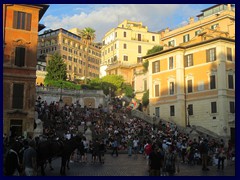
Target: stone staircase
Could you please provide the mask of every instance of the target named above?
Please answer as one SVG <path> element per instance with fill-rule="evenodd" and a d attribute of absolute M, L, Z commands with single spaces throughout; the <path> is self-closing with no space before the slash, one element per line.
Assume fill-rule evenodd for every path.
<path fill-rule="evenodd" d="M 181 133 L 182 132 L 188 134 L 191 136 L 191 139 L 198 138 L 200 135 L 200 137 L 204 137 L 209 136 L 211 138 L 218 140 L 219 140 L 223 137 L 221 137 L 215 133 L 203 127 L 199 126 L 194 126 L 194 125 L 190 127 L 185 127 L 177 125 L 177 126 Z M 154 120 L 152 119 L 154 118 L 136 109 L 131 111 L 131 116 L 139 118 L 147 122 L 152 124 Z M 156 118 L 155 122 L 157 125 L 160 121 L 160 120 L 164 123 L 170 122 L 163 119 Z M 171 121 L 170 123 L 172 123 Z"/>

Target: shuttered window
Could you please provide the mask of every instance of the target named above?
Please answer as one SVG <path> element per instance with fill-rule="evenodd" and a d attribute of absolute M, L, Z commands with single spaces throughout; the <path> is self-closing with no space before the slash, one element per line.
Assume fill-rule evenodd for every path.
<path fill-rule="evenodd" d="M 211 75 L 210 78 L 210 89 L 216 89 L 216 86 L 215 75 Z"/>
<path fill-rule="evenodd" d="M 188 89 L 188 93 L 191 93 L 193 90 L 192 84 L 192 80 L 188 80 L 187 83 Z"/>
<path fill-rule="evenodd" d="M 174 82 L 170 82 L 169 85 L 169 94 L 172 95 L 174 94 Z"/>
<path fill-rule="evenodd" d="M 230 89 L 234 89 L 233 76 L 234 75 L 228 75 L 228 88 Z"/>
<path fill-rule="evenodd" d="M 155 73 L 160 72 L 160 61 L 156 61 L 152 63 L 152 73 Z"/>
<path fill-rule="evenodd" d="M 157 85 L 159 84 L 155 85 L 155 97 L 159 97 L 159 85 Z"/>
<path fill-rule="evenodd" d="M 173 69 L 173 57 L 169 57 L 169 70 L 172 69 Z"/>
<path fill-rule="evenodd" d="M 227 48 L 227 59 L 228 61 L 232 61 L 232 49 L 231 48 Z"/>
<path fill-rule="evenodd" d="M 217 103 L 215 102 L 211 102 L 211 113 L 217 113 Z"/>
<path fill-rule="evenodd" d="M 22 12 L 18 11 L 14 11 L 13 27 L 15 29 L 20 29 L 30 31 L 31 29 L 31 23 L 32 15 L 29 13 Z"/>
<path fill-rule="evenodd" d="M 15 65 L 21 67 L 25 65 L 25 48 L 23 47 L 16 47 L 15 50 Z"/>
<path fill-rule="evenodd" d="M 230 113 L 235 113 L 235 102 L 231 102 L 233 101 L 229 102 L 230 109 Z"/>
<path fill-rule="evenodd" d="M 13 93 L 12 104 L 12 108 L 18 109 L 22 109 L 23 108 L 23 104 L 24 90 L 24 84 L 13 84 Z"/>
<path fill-rule="evenodd" d="M 184 66 L 187 67 L 193 66 L 193 54 L 190 54 L 185 56 Z"/>
<path fill-rule="evenodd" d="M 216 48 L 214 48 L 206 50 L 206 54 L 207 62 L 211 62 L 216 60 Z"/>
<path fill-rule="evenodd" d="M 138 47 L 138 53 L 142 53 L 142 49 L 140 44 Z"/>
<path fill-rule="evenodd" d="M 170 116 L 175 116 L 175 107 L 174 106 L 170 106 Z"/>

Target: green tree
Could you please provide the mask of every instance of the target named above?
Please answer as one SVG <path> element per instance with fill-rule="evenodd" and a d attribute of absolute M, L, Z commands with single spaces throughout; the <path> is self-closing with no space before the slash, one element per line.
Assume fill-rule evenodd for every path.
<path fill-rule="evenodd" d="M 86 52 L 87 52 L 85 68 L 85 84 L 87 84 L 88 71 L 88 67 L 89 47 L 92 42 L 93 42 L 96 37 L 95 32 L 95 30 L 89 27 L 85 27 L 87 28 L 84 28 L 81 32 L 80 36 L 85 40 L 86 44 Z"/>
<path fill-rule="evenodd" d="M 156 53 L 163 50 L 163 47 L 161 46 L 155 45 L 157 46 L 152 47 L 154 48 L 148 50 L 146 55 L 148 55 Z"/>
<path fill-rule="evenodd" d="M 45 81 L 50 81 L 55 80 L 55 81 L 59 80 L 63 80 L 65 81 L 67 77 L 66 70 L 66 63 L 65 65 L 64 61 L 61 56 L 57 53 L 56 53 L 54 54 L 53 54 L 46 67 L 47 75 L 46 73 Z"/>
<path fill-rule="evenodd" d="M 149 90 L 148 90 L 143 94 L 142 101 L 142 105 L 145 107 L 147 107 L 149 103 Z"/>
<path fill-rule="evenodd" d="M 126 84 L 124 83 L 122 87 L 123 93 L 124 91 L 125 96 L 132 98 L 134 97 L 134 91 L 131 85 L 130 84 Z"/>

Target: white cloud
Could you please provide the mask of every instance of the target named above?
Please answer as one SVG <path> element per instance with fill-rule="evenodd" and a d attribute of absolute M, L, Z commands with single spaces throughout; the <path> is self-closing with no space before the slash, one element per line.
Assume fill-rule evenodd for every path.
<path fill-rule="evenodd" d="M 148 26 L 148 31 L 158 31 L 164 28 L 169 27 L 175 27 L 179 24 L 175 24 L 177 19 L 179 19 L 178 23 L 186 21 L 186 17 L 189 17 L 195 15 L 195 11 L 189 8 L 189 5 L 185 4 L 179 5 L 181 4 L 124 4 L 104 5 L 91 5 L 86 9 L 84 9 L 84 5 L 79 5 L 72 10 L 76 13 L 73 15 L 67 15 L 67 12 L 62 12 L 63 16 L 59 16 L 48 15 L 43 18 L 42 23 L 48 27 L 46 28 L 56 29 L 60 28 L 69 29 L 76 27 L 82 29 L 86 27 L 90 27 L 96 30 L 96 41 L 101 41 L 101 40 L 106 32 L 115 27 L 124 20 L 127 19 L 135 21 L 139 21 L 143 22 L 143 25 Z"/>

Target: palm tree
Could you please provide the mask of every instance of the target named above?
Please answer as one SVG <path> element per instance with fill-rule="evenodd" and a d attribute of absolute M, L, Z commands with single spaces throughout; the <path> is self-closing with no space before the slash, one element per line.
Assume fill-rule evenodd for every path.
<path fill-rule="evenodd" d="M 90 45 L 94 40 L 96 36 L 95 34 L 95 30 L 89 27 L 84 28 L 81 32 L 81 37 L 85 40 L 87 53 L 87 57 L 85 58 L 87 58 L 85 68 L 85 85 L 87 81 L 86 77 L 87 78 L 88 76 L 88 59 L 89 47 Z"/>

